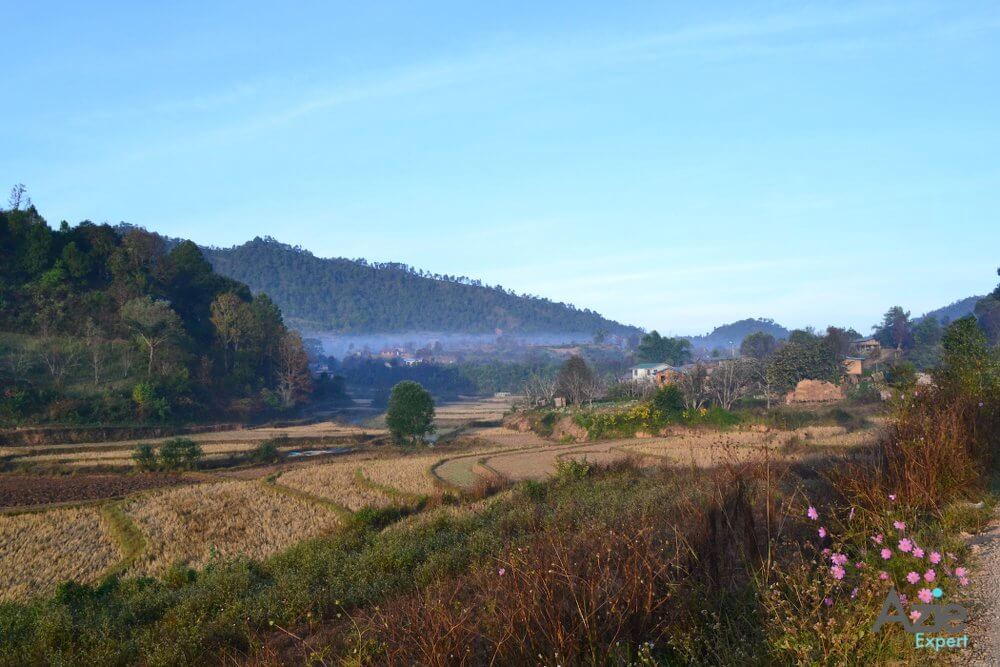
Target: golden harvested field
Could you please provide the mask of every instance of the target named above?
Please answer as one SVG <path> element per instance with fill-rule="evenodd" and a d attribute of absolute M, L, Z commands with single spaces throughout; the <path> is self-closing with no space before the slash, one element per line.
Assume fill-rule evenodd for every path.
<path fill-rule="evenodd" d="M 554 471 L 560 455 L 578 451 L 601 452 L 611 451 L 617 443 L 613 441 L 598 443 L 589 443 L 566 446 L 551 445 L 527 450 L 508 453 L 501 453 L 487 458 L 485 462 L 491 469 L 513 481 L 519 481 L 527 479 L 543 479 Z"/>
<path fill-rule="evenodd" d="M 392 498 L 386 494 L 357 483 L 356 472 L 362 465 L 362 459 L 352 459 L 323 464 L 299 467 L 282 474 L 277 481 L 281 485 L 332 501 L 353 511 L 369 505 L 382 506 L 392 504 Z"/>
<path fill-rule="evenodd" d="M 0 601 L 21 599 L 49 592 L 62 580 L 73 579 L 83 582 L 93 582 L 120 560 L 122 556 L 98 510 L 91 508 L 62 508 L 44 512 L 13 515 L 0 515 Z"/>
<path fill-rule="evenodd" d="M 429 470 L 431 466 L 440 460 L 443 455 L 430 455 L 408 456 L 390 459 L 380 459 L 364 462 L 361 466 L 365 477 L 377 484 L 395 489 L 408 494 L 419 495 L 434 494 L 438 489 Z"/>
<path fill-rule="evenodd" d="M 14 457 L 10 460 L 15 463 L 60 463 L 75 467 L 104 466 L 133 466 L 132 448 L 95 449 L 91 450 L 75 451 L 67 447 L 70 451 L 63 452 L 46 449 L 40 450 L 32 448 L 45 453 L 40 453 Z M 253 442 L 232 442 L 230 443 L 211 443 L 199 444 L 204 454 L 203 460 L 219 460 L 250 451 L 260 444 Z M 308 449 L 312 446 L 292 445 L 278 447 L 279 451 L 285 452 L 300 449 Z"/>
<path fill-rule="evenodd" d="M 3 456 L 29 456 L 36 460 L 43 460 L 40 456 L 68 453 L 66 458 L 84 458 L 84 453 L 93 459 L 98 453 L 129 452 L 139 443 L 159 444 L 174 437 L 183 437 L 198 442 L 205 452 L 233 452 L 250 450 L 265 440 L 287 436 L 291 440 L 306 438 L 347 438 L 360 436 L 381 435 L 386 432 L 382 429 L 365 429 L 358 426 L 341 424 L 334 422 L 322 422 L 314 424 L 286 427 L 266 427 L 202 433 L 156 438 L 147 438 L 108 442 L 33 445 L 22 447 L 4 447 L 0 452 Z"/>
<path fill-rule="evenodd" d="M 532 432 L 520 432 L 502 427 L 479 427 L 467 432 L 468 437 L 483 440 L 499 448 L 543 446 L 551 446 L 551 442 L 544 439 Z"/>
<path fill-rule="evenodd" d="M 132 574 L 153 575 L 161 574 L 176 562 L 193 567 L 203 567 L 214 556 L 220 559 L 243 556 L 261 559 L 278 552 L 297 542 L 333 530 L 339 523 L 339 517 L 331 509 L 280 494 L 255 481 L 227 481 L 181 488 L 137 499 L 127 504 L 125 510 L 146 537 L 147 547 L 132 569 Z"/>

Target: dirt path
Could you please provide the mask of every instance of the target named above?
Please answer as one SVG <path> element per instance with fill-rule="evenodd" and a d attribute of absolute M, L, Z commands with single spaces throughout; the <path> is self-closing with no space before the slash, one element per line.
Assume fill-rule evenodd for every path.
<path fill-rule="evenodd" d="M 970 611 L 971 621 L 968 626 L 972 655 L 968 664 L 979 666 L 996 665 L 1000 657 L 1000 513 L 998 513 L 985 531 L 970 539 L 971 548 L 978 559 L 978 564 L 973 571 L 975 591 L 973 591 L 974 606 Z"/>

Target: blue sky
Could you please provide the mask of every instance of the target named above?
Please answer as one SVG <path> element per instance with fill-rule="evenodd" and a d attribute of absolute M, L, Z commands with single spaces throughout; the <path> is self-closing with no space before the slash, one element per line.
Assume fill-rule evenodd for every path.
<path fill-rule="evenodd" d="M 930 3 L 481 3 L 11 3 L 2 7 L 5 102 L 0 109 L 0 186 L 22 182 L 49 223 L 122 220 L 206 244 L 229 245 L 267 234 L 322 255 L 399 261 L 441 273 L 466 275 L 597 310 L 613 318 L 669 333 L 697 333 L 745 316 L 770 316 L 789 326 L 843 324 L 864 331 L 895 302 L 918 313 L 994 287 L 1000 254 L 1000 6 L 996 2 Z"/>

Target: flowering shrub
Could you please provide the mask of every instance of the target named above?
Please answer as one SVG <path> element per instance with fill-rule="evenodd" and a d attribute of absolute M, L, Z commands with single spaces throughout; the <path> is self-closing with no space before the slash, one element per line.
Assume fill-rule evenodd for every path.
<path fill-rule="evenodd" d="M 918 621 L 921 613 L 912 606 L 945 598 L 970 582 L 968 570 L 960 565 L 955 554 L 938 545 L 925 544 L 900 515 L 902 508 L 896 505 L 896 495 L 888 496 L 889 508 L 884 514 L 861 521 L 853 508 L 842 523 L 834 516 L 824 517 L 813 505 L 805 508 L 804 515 L 816 537 L 812 543 L 807 543 L 800 557 L 779 573 L 770 587 L 764 602 L 771 619 L 772 647 L 783 653 L 791 654 L 796 662 L 876 662 L 901 648 L 889 646 L 901 636 L 899 626 L 886 627 L 879 633 L 871 633 L 871 627 L 890 589 L 895 589 L 912 622 Z M 879 527 L 872 531 L 864 530 L 873 524 Z M 841 524 L 839 531 L 830 526 Z"/>
<path fill-rule="evenodd" d="M 596 412 L 585 412 L 577 415 L 576 422 L 587 429 L 589 438 L 595 439 L 606 437 L 629 437 L 640 431 L 654 432 L 671 424 L 702 425 L 725 427 L 737 424 L 740 420 L 737 415 L 718 406 L 688 410 L 664 412 L 657 408 L 654 403 L 642 402 L 621 410 L 612 410 Z"/>

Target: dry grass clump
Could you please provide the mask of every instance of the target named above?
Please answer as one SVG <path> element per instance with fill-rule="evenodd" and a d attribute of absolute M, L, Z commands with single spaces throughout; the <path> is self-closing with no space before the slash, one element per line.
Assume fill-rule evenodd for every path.
<path fill-rule="evenodd" d="M 83 582 L 93 582 L 119 561 L 122 556 L 98 510 L 90 508 L 65 508 L 36 513 L 13 515 L 0 515 L 0 601 L 18 600 L 49 592 L 61 581 L 72 579 Z"/>
<path fill-rule="evenodd" d="M 327 508 L 279 494 L 258 483 L 250 481 L 228 481 L 182 488 L 136 500 L 125 506 L 125 511 L 136 523 L 146 538 L 147 548 L 133 568 L 133 574 L 159 575 L 176 563 L 194 567 L 204 566 L 214 557 L 222 559 L 241 556 L 263 559 L 295 543 L 331 530 L 339 524 L 337 513 Z"/>
<path fill-rule="evenodd" d="M 279 484 L 337 503 L 351 510 L 357 510 L 367 506 L 385 506 L 392 503 L 392 498 L 385 493 L 357 483 L 356 473 L 363 462 L 356 459 L 326 464 L 296 468 L 281 475 L 278 479 Z"/>

